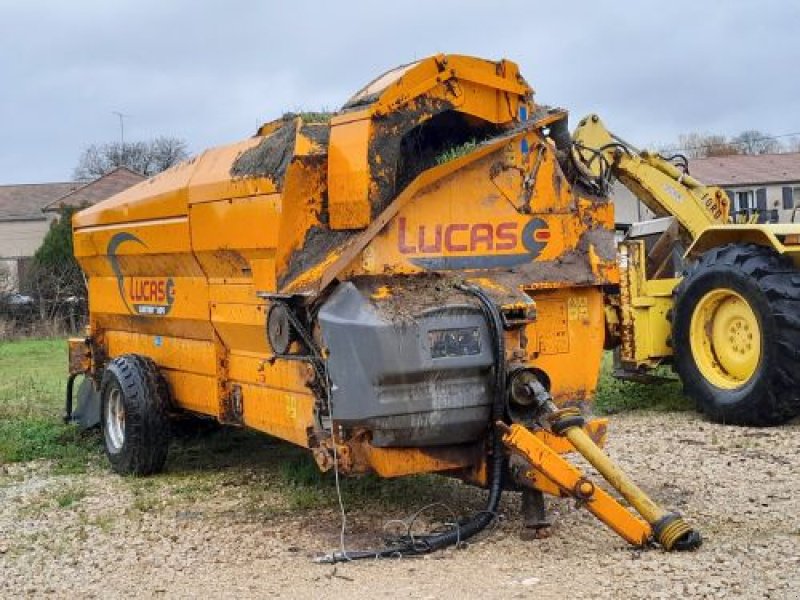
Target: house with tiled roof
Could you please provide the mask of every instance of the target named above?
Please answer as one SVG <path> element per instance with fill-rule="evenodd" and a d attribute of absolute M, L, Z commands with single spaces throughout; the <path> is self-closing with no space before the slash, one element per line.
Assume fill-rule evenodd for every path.
<path fill-rule="evenodd" d="M 42 210 L 46 213 L 59 212 L 65 208 L 79 208 L 93 205 L 114 195 L 144 180 L 146 177 L 126 167 L 120 166 L 101 177 L 74 189 L 44 206 Z"/>
<path fill-rule="evenodd" d="M 145 177 L 124 167 L 119 167 L 91 182 L 68 182 L 33 184 L 0 185 L 0 272 L 0 281 L 4 282 L 4 287 L 19 288 L 20 282 L 24 283 L 26 271 L 34 254 L 41 244 L 51 224 L 58 216 L 60 210 L 66 207 L 80 207 L 92 205 L 113 195 L 145 179 Z"/>
<path fill-rule="evenodd" d="M 745 222 L 751 220 L 759 222 L 783 222 L 800 221 L 800 152 L 754 155 L 735 155 L 693 159 L 689 160 L 689 173 L 704 184 L 718 186 L 724 189 L 730 198 L 732 219 L 736 222 Z M 613 195 L 615 201 L 616 219 L 619 229 L 624 230 L 633 223 L 654 218 L 652 214 L 623 184 L 615 183 Z"/>
<path fill-rule="evenodd" d="M 723 188 L 731 199 L 731 212 L 735 220 L 742 220 L 754 216 L 760 222 L 788 222 L 792 220 L 796 208 L 800 208 L 800 152 L 789 153 L 754 155 L 734 155 L 690 160 L 689 166 L 691 175 L 704 183 L 716 185 Z M 800 221 L 800 209 L 796 218 Z"/>

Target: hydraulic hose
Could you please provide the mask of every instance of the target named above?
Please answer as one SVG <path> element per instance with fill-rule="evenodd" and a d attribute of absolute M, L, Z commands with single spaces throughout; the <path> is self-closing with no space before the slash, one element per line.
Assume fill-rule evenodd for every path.
<path fill-rule="evenodd" d="M 503 476 L 505 469 L 505 454 L 502 438 L 495 430 L 494 423 L 504 420 L 506 384 L 505 353 L 505 343 L 502 317 L 494 303 L 478 286 L 462 285 L 457 286 L 462 290 L 475 296 L 481 302 L 481 309 L 487 321 L 495 350 L 494 395 L 492 406 L 490 431 L 491 439 L 491 454 L 488 459 L 489 496 L 486 509 L 476 514 L 456 529 L 427 539 L 431 551 L 452 545 L 476 535 L 488 526 L 494 520 L 503 490 Z"/>
<path fill-rule="evenodd" d="M 505 342 L 502 316 L 493 301 L 477 286 L 459 284 L 457 288 L 474 296 L 480 303 L 480 308 L 486 320 L 494 350 L 493 396 L 490 421 L 488 425 L 491 438 L 489 454 L 487 458 L 489 496 L 485 509 L 458 523 L 455 528 L 445 532 L 418 536 L 413 536 L 379 550 L 369 551 L 336 552 L 321 558 L 318 562 L 333 563 L 370 558 L 382 558 L 419 555 L 425 554 L 458 544 L 478 534 L 491 524 L 496 515 L 503 489 L 503 476 L 506 468 L 504 447 L 501 435 L 497 433 L 494 424 L 504 420 L 506 385 L 505 352 Z"/>

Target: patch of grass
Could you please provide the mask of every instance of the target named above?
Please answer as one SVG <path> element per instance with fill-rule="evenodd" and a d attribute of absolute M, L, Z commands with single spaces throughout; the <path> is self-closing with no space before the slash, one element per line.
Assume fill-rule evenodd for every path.
<path fill-rule="evenodd" d="M 17 505 L 16 510 L 16 517 L 21 519 L 32 518 L 38 518 L 52 509 L 53 501 L 53 497 L 50 492 L 43 490 L 36 494 L 30 496 Z"/>
<path fill-rule="evenodd" d="M 193 473 L 202 473 L 234 466 L 262 466 L 272 464 L 280 460 L 284 452 L 296 450 L 291 446 L 279 442 L 259 432 L 231 427 L 221 427 L 210 429 L 201 421 L 197 423 L 188 422 L 173 428 L 173 442 L 170 447 L 167 477 L 185 477 Z"/>
<path fill-rule="evenodd" d="M 323 110 L 321 111 L 310 111 L 288 112 L 283 114 L 282 119 L 290 119 L 296 117 L 300 117 L 304 123 L 321 123 L 328 124 L 335 113 Z"/>
<path fill-rule="evenodd" d="M 62 508 L 68 508 L 81 500 L 87 496 L 87 492 L 86 489 L 80 486 L 69 486 L 59 491 L 55 496 L 56 503 Z"/>
<path fill-rule="evenodd" d="M 142 514 L 156 510 L 162 503 L 159 497 L 165 482 L 159 477 L 144 478 L 133 476 L 125 476 L 125 480 L 133 496 L 131 507 Z"/>
<path fill-rule="evenodd" d="M 0 462 L 23 462 L 40 459 L 49 459 L 54 461 L 53 470 L 56 474 L 68 474 L 85 472 L 88 463 L 100 455 L 98 432 L 83 432 L 71 425 L 65 425 L 55 418 L 33 417 L 7 419 L 0 421 Z"/>
<path fill-rule="evenodd" d="M 291 486 L 300 487 L 316 486 L 321 484 L 323 480 L 323 475 L 312 458 L 305 455 L 299 455 L 280 462 L 278 469 L 278 473 L 281 480 L 286 484 Z"/>
<path fill-rule="evenodd" d="M 158 499 L 150 495 L 141 495 L 135 497 L 132 503 L 132 507 L 136 510 L 143 513 L 150 512 L 156 509 L 159 505 Z"/>
<path fill-rule="evenodd" d="M 286 493 L 290 509 L 295 510 L 304 510 L 332 506 L 334 497 L 330 494 L 329 486 L 324 485 L 325 479 L 324 474 L 320 472 L 314 461 L 309 456 L 299 455 L 287 459 L 278 464 L 278 477 Z"/>
<path fill-rule="evenodd" d="M 193 477 L 184 482 L 179 483 L 170 489 L 171 496 L 187 501 L 192 502 L 203 498 L 213 493 L 215 485 L 213 481 L 207 480 L 197 477 Z"/>
<path fill-rule="evenodd" d="M 99 455 L 97 434 L 92 432 L 81 432 L 76 427 L 63 424 L 61 420 L 67 374 L 67 348 L 64 339 L 31 339 L 0 343 L 0 462 L 22 462 L 40 459 L 54 460 L 54 471 L 64 474 L 83 472 L 91 458 Z"/>
<path fill-rule="evenodd" d="M 374 475 L 368 475 L 359 477 L 340 477 L 341 491 L 348 505 L 375 506 L 399 508 L 414 506 L 421 502 L 435 500 L 440 487 L 449 483 L 445 478 L 432 475 L 409 476 L 395 479 L 384 479 Z M 296 510 L 304 510 L 331 507 L 337 503 L 335 488 L 335 476 L 333 472 L 321 473 L 312 457 L 305 452 L 294 457 L 285 459 L 278 467 L 278 475 L 288 495 L 290 507 Z"/>
<path fill-rule="evenodd" d="M 443 151 L 438 155 L 436 157 L 436 164 L 439 165 L 452 161 L 473 151 L 478 145 L 477 140 L 473 139 L 462 144 L 450 147 Z"/>
<path fill-rule="evenodd" d="M 62 410 L 67 374 L 67 345 L 64 339 L 34 339 L 9 342 L 0 342 L 0 419 L 19 417 L 37 417 L 57 415 Z"/>
<path fill-rule="evenodd" d="M 106 534 L 111 531 L 116 520 L 116 517 L 108 514 L 100 514 L 87 517 L 86 524 L 88 525 L 97 527 Z"/>
<path fill-rule="evenodd" d="M 691 401 L 684 396 L 681 383 L 669 367 L 659 367 L 653 374 L 662 377 L 675 379 L 666 383 L 646 384 L 619 380 L 613 377 L 613 359 L 611 353 L 605 353 L 595 403 L 595 410 L 602 414 L 612 414 L 634 410 L 675 411 L 688 411 L 693 409 Z"/>

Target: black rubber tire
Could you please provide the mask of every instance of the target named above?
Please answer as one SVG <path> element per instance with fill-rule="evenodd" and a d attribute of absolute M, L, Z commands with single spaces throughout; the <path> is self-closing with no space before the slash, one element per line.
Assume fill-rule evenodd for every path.
<path fill-rule="evenodd" d="M 695 401 L 699 410 L 714 422 L 749 426 L 772 426 L 784 423 L 800 413 L 800 301 L 800 273 L 789 259 L 766 247 L 753 244 L 728 244 L 708 251 L 686 271 L 675 291 L 672 330 L 675 369 L 683 384 L 685 394 Z M 696 363 L 690 345 L 690 326 L 692 315 L 700 299 L 708 292 L 718 288 L 732 289 L 747 300 L 759 320 L 762 338 L 762 353 L 757 371 L 745 384 L 735 389 L 723 389 L 714 385 L 703 376 Z"/>
<path fill-rule="evenodd" d="M 101 384 L 101 426 L 106 454 L 114 471 L 124 475 L 146 476 L 162 471 L 167 458 L 170 436 L 170 424 L 168 413 L 170 403 L 167 385 L 156 364 L 149 358 L 133 354 L 117 356 L 106 365 Z M 107 416 L 109 408 L 109 397 L 114 389 L 119 389 L 124 410 L 124 440 L 118 449 L 113 443 L 107 426 Z"/>

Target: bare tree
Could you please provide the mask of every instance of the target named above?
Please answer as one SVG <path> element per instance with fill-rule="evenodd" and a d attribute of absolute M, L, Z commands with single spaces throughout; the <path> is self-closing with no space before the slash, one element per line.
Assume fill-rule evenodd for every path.
<path fill-rule="evenodd" d="M 147 176 L 152 176 L 188 158 L 188 153 L 185 141 L 174 137 L 161 136 L 145 142 L 113 142 L 102 144 L 92 144 L 86 147 L 79 159 L 78 165 L 74 171 L 73 176 L 75 180 L 91 180 L 102 176 L 115 168 L 123 166 Z"/>
<path fill-rule="evenodd" d="M 74 313 L 80 310 L 85 303 L 86 293 L 85 281 L 80 270 L 74 262 L 64 262 L 62 263 L 36 263 L 31 273 L 31 285 L 38 304 L 39 316 L 42 321 L 47 322 L 69 319 L 74 319 Z"/>
<path fill-rule="evenodd" d="M 185 142 L 177 138 L 160 136 L 152 140 L 149 145 L 149 154 L 151 161 L 151 166 L 160 172 L 188 158 L 187 146 Z"/>
<path fill-rule="evenodd" d="M 695 132 L 679 135 L 677 146 L 663 146 L 659 151 L 663 154 L 668 155 L 678 152 L 684 154 L 691 159 L 740 154 L 753 155 L 786 152 L 800 152 L 800 138 L 796 137 L 784 143 L 767 133 L 755 130 L 746 130 L 733 137 L 716 134 L 703 134 Z"/>
<path fill-rule="evenodd" d="M 782 151 L 782 145 L 778 140 L 766 133 L 756 130 L 747 130 L 734 137 L 732 141 L 739 149 L 741 153 L 753 155 L 773 153 L 777 153 Z"/>
<path fill-rule="evenodd" d="M 684 154 L 690 158 L 702 158 L 716 156 L 723 156 L 739 154 L 740 152 L 736 145 L 731 143 L 724 135 L 710 134 L 702 134 L 694 132 L 680 135 L 678 141 L 678 147 L 671 150 L 676 150 Z"/>

